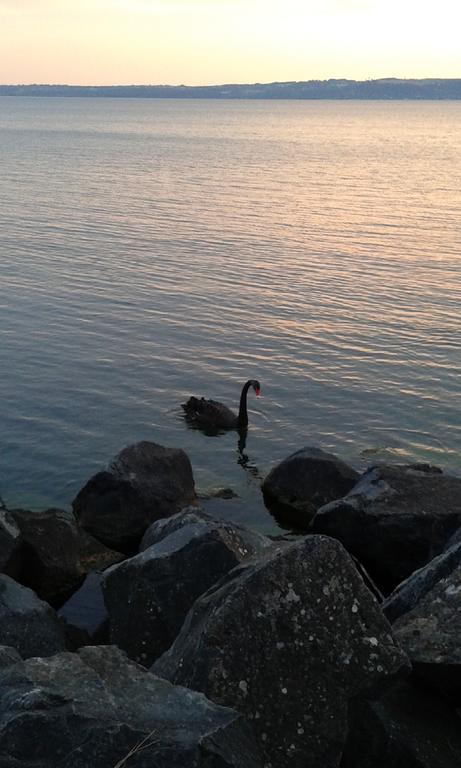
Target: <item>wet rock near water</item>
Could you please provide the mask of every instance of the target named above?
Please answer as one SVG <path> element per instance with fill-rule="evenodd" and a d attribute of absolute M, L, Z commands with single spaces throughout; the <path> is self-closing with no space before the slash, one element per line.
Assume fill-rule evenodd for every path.
<path fill-rule="evenodd" d="M 292 454 L 278 465 L 272 469 L 263 482 L 262 487 L 265 503 L 282 527 L 293 527 L 306 530 L 311 519 L 321 506 L 348 493 L 358 480 L 359 474 L 353 469 L 334 455 L 313 447 L 306 447 Z"/>
<path fill-rule="evenodd" d="M 320 508 L 311 524 L 311 532 L 329 535 L 339 539 L 350 552 L 360 560 L 381 589 L 387 594 L 417 569 L 421 567 L 442 551 L 448 539 L 461 524 L 461 479 L 444 475 L 437 469 L 420 465 L 381 465 L 370 468 L 351 491 L 345 497 Z"/>
<path fill-rule="evenodd" d="M 33 591 L 17 583 L 7 575 L 0 575 L 0 644 L 13 647 L 24 658 L 35 656 L 50 656 L 65 649 L 65 641 L 63 632 L 53 609 L 45 602 L 40 600 Z"/>
<path fill-rule="evenodd" d="M 98 568 L 103 568 L 121 560 L 123 555 L 107 548 L 84 530 L 78 527 L 74 515 L 70 512 L 57 509 L 52 509 L 41 512 L 34 512 L 23 510 L 12 510 L 12 515 L 22 535 L 22 548 L 21 567 L 16 579 L 34 590 L 38 596 L 58 608 L 81 584 L 87 573 Z"/>
<path fill-rule="evenodd" d="M 240 527 L 213 520 L 199 511 L 187 510 L 171 518 L 154 523 L 144 536 L 141 553 L 106 571 L 102 581 L 104 599 L 109 617 L 110 641 L 124 649 L 131 658 L 145 665 L 149 665 L 168 648 L 176 637 L 190 608 L 198 597 L 241 561 L 271 544 L 267 538 Z"/>
<path fill-rule="evenodd" d="M 73 511 L 81 526 L 107 546 L 121 552 L 131 554 L 135 551 L 147 527 L 156 520 L 174 514 L 195 501 L 195 490 L 191 464 L 185 452 L 179 449 L 167 448 L 154 443 L 144 441 L 128 447 L 121 451 L 110 464 L 108 471 L 96 473 L 78 494 L 73 503 Z"/>
<path fill-rule="evenodd" d="M 78 654 L 62 653 L 48 659 L 28 659 L 0 670 L 0 768 L 30 768 L 58 766 L 64 768 L 113 768 L 133 750 L 133 754 L 125 764 L 131 768 L 256 768 L 262 768 L 247 728 L 241 717 L 230 709 L 217 706 L 201 695 L 161 680 L 127 659 L 121 651 L 111 647 L 81 649 Z"/>
<path fill-rule="evenodd" d="M 265 765 L 274 768 L 314 768 L 338 766 L 347 731 L 347 710 L 350 699 L 377 695 L 410 670 L 407 658 L 395 643 L 390 628 L 374 598 L 364 585 L 348 555 L 339 543 L 326 537 L 310 536 L 299 542 L 269 551 L 236 568 L 218 584 L 195 602 L 173 647 L 152 666 L 154 671 L 172 681 L 201 691 L 214 701 L 232 707 L 245 714 L 252 726 L 265 755 Z"/>
<path fill-rule="evenodd" d="M 458 716 L 441 697 L 430 695 L 425 690 L 402 682 L 377 701 L 362 701 L 353 707 L 349 734 L 341 762 L 341 768 L 415 768 L 458 768 L 461 764 L 461 724 Z"/>

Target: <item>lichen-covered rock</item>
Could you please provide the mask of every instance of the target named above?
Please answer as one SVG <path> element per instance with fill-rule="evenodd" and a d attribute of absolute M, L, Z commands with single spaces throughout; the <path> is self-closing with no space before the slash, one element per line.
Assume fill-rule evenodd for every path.
<path fill-rule="evenodd" d="M 4 508 L 0 508 L 0 571 L 14 577 L 18 572 L 20 563 L 21 533 L 13 517 L 9 511 Z"/>
<path fill-rule="evenodd" d="M 80 585 L 88 572 L 94 569 L 106 567 L 122 559 L 122 555 L 106 547 L 77 525 L 74 515 L 70 512 L 57 509 L 50 509 L 42 512 L 33 512 L 25 510 L 12 510 L 12 514 L 22 534 L 22 564 L 17 580 L 34 590 L 38 596 L 55 607 L 60 606 Z"/>
<path fill-rule="evenodd" d="M 417 569 L 421 567 L 442 551 L 448 539 L 461 524 L 461 479 L 444 475 L 431 467 L 421 466 L 379 465 L 369 469 L 348 495 L 319 509 L 311 525 L 312 532 L 330 535 L 340 540 L 348 550 L 360 560 L 381 589 L 387 594 Z"/>
<path fill-rule="evenodd" d="M 125 448 L 110 464 L 108 471 L 100 472 L 93 476 L 78 494 L 73 503 L 73 510 L 81 526 L 109 547 L 130 554 L 135 551 L 144 532 L 151 523 L 162 517 L 169 517 L 196 500 L 191 464 L 183 450 L 162 447 L 157 444 L 145 441 Z"/>
<path fill-rule="evenodd" d="M 38 598 L 33 591 L 17 583 L 7 575 L 0 575 L 0 644 L 14 647 L 23 658 L 34 656 L 49 656 L 65 649 L 64 636 L 55 613 L 49 605 Z"/>
<path fill-rule="evenodd" d="M 262 768 L 246 727 L 237 713 L 227 708 L 216 706 L 201 695 L 161 680 L 127 659 L 122 652 L 110 647 L 89 647 L 81 650 L 78 654 L 62 653 L 48 659 L 36 658 L 21 662 L 0 671 L 0 768 L 47 768 L 55 765 L 61 768 L 115 768 L 116 764 L 128 768 L 189 768 Z"/>
<path fill-rule="evenodd" d="M 341 768 L 422 768 L 459 768 L 461 761 L 461 731 L 459 718 L 456 714 L 441 697 L 430 695 L 423 688 L 415 688 L 405 682 L 394 688 L 377 701 L 362 701 L 355 706 L 349 734 L 341 763 Z"/>
<path fill-rule="evenodd" d="M 349 700 L 377 694 L 410 670 L 406 656 L 394 642 L 390 628 L 375 599 L 364 585 L 347 553 L 339 543 L 326 537 L 310 536 L 301 541 L 261 555 L 236 568 L 218 584 L 195 602 L 173 646 L 153 666 L 154 671 L 170 680 L 203 692 L 215 702 L 231 706 L 247 715 L 265 753 L 265 764 L 277 768 L 313 768 L 338 766 L 347 730 L 347 713 Z"/>
<path fill-rule="evenodd" d="M 415 673 L 447 696 L 452 697 L 459 707 L 461 703 L 461 563 L 457 563 L 449 573 L 441 577 L 427 592 L 423 593 L 412 609 L 397 618 L 393 624 L 393 630 L 398 641 L 408 654 L 414 668 Z"/>
<path fill-rule="evenodd" d="M 139 554 L 107 570 L 103 577 L 102 585 L 105 603 L 109 614 L 110 641 L 122 648 L 133 659 L 148 666 L 170 646 L 180 629 L 186 615 L 196 598 L 214 584 L 227 572 L 246 558 L 271 544 L 268 539 L 239 527 L 187 512 L 154 524 L 145 536 L 144 543 L 155 542 Z"/>
<path fill-rule="evenodd" d="M 291 455 L 271 470 L 263 482 L 262 487 L 265 503 L 282 526 L 307 529 L 310 520 L 320 507 L 347 494 L 356 483 L 359 477 L 357 472 L 334 455 L 314 447 L 305 447 Z"/>

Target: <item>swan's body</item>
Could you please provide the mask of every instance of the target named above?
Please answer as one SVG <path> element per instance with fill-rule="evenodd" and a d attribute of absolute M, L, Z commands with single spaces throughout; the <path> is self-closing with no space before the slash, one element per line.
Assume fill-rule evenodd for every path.
<path fill-rule="evenodd" d="M 249 380 L 244 385 L 241 392 L 239 412 L 237 415 L 221 402 L 203 398 L 190 397 L 188 401 L 182 405 L 187 420 L 200 428 L 215 430 L 224 430 L 244 428 L 248 425 L 247 402 L 247 397 L 248 389 L 252 386 L 258 397 L 260 390 L 260 386 L 258 381 L 254 380 Z"/>

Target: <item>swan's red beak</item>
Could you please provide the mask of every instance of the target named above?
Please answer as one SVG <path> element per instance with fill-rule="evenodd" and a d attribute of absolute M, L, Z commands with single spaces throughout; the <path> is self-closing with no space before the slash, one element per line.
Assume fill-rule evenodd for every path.
<path fill-rule="evenodd" d="M 256 397 L 258 397 L 260 396 L 260 388 L 257 388 L 255 389 Z"/>

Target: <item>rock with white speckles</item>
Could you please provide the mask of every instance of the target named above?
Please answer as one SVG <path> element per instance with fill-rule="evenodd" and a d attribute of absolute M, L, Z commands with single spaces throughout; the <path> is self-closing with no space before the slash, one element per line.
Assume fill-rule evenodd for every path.
<path fill-rule="evenodd" d="M 339 542 L 322 536 L 310 536 L 301 541 L 261 555 L 236 568 L 217 585 L 196 601 L 171 649 L 155 663 L 152 670 L 170 680 L 203 692 L 215 702 L 231 706 L 246 714 L 264 751 L 266 763 L 274 768 L 331 768 L 338 766 L 347 731 L 348 704 L 351 699 L 375 695 L 409 672 L 408 659 L 395 643 L 389 626 L 373 596 L 365 586 L 348 554 Z"/>
<path fill-rule="evenodd" d="M 113 768 L 118 765 L 129 768 L 262 768 L 257 755 L 257 749 L 241 716 L 231 709 L 217 706 L 202 695 L 161 680 L 127 659 L 121 651 L 112 647 L 87 647 L 76 654 L 62 653 L 48 659 L 34 658 L 0 669 L 0 768 Z"/>
<path fill-rule="evenodd" d="M 154 542 L 139 554 L 107 570 L 102 579 L 103 594 L 109 617 L 110 641 L 122 648 L 134 660 L 148 666 L 168 648 L 176 637 L 189 610 L 195 600 L 232 568 L 256 552 L 273 544 L 267 538 L 237 526 L 186 512 L 155 524 L 147 533 L 142 546 Z"/>
<path fill-rule="evenodd" d="M 461 479 L 444 475 L 434 468 L 425 466 L 378 465 L 369 469 L 347 496 L 320 508 L 311 524 L 312 532 L 333 536 L 342 542 L 347 549 L 361 561 L 379 587 L 387 594 L 417 569 L 421 567 L 442 551 L 449 538 L 461 524 Z"/>
<path fill-rule="evenodd" d="M 35 656 L 49 656 L 65 649 L 64 635 L 54 611 L 48 604 L 40 600 L 33 591 L 17 583 L 11 578 L 6 575 L 0 575 L 0 644 L 11 646 L 24 658 Z"/>
<path fill-rule="evenodd" d="M 196 500 L 191 464 L 185 452 L 179 449 L 165 447 L 151 442 L 144 441 L 124 448 L 110 464 L 108 471 L 98 473 L 91 478 L 73 501 L 73 511 L 81 526 L 107 546 L 130 555 L 136 550 L 143 535 L 149 525 L 156 520 L 176 513 Z"/>
<path fill-rule="evenodd" d="M 411 608 L 412 580 L 408 580 L 404 589 L 408 596 L 409 610 L 398 617 L 392 625 L 397 639 L 410 658 L 416 674 L 432 686 L 454 700 L 457 705 L 461 704 L 461 544 L 456 545 L 438 559 L 438 568 L 428 566 L 429 574 L 424 582 L 424 571 L 414 575 L 415 586 L 413 592 L 419 589 L 419 598 Z M 390 608 L 398 599 L 398 592 L 390 603 Z M 432 583 L 428 578 L 432 574 Z M 423 583 L 425 590 L 419 587 Z"/>
<path fill-rule="evenodd" d="M 320 507 L 333 500 L 344 496 L 357 482 L 359 475 L 355 470 L 332 454 L 315 447 L 306 447 L 292 454 L 271 470 L 263 482 L 262 487 L 265 503 L 274 516 L 283 527 L 293 527 L 306 530 L 311 519 Z"/>
<path fill-rule="evenodd" d="M 431 695 L 423 688 L 416 688 L 407 683 L 401 683 L 377 701 L 363 701 L 353 707 L 350 731 L 341 762 L 341 768 L 425 768 L 459 768 L 461 761 L 461 731 L 459 717 L 442 697 Z"/>

